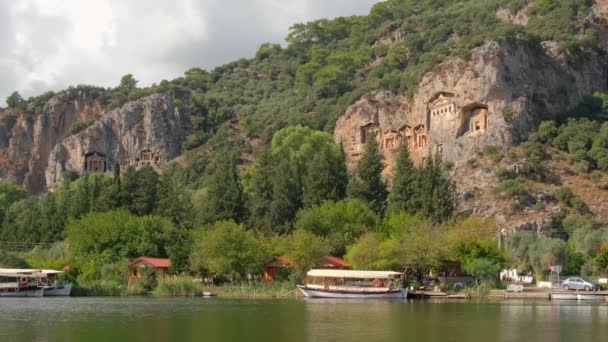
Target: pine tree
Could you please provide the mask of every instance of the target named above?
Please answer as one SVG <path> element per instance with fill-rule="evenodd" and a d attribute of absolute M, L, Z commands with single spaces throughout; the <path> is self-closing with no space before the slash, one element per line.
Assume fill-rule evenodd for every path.
<path fill-rule="evenodd" d="M 416 194 L 417 171 L 411 159 L 407 146 L 403 145 L 401 148 L 397 161 L 395 176 L 393 180 L 393 186 L 388 198 L 389 210 L 394 212 L 405 211 L 409 213 L 414 214 L 416 210 L 414 203 L 414 199 Z"/>
<path fill-rule="evenodd" d="M 112 185 L 110 189 L 109 202 L 110 208 L 119 208 L 122 204 L 122 189 L 120 169 L 120 165 L 117 161 L 114 165 L 113 174 L 113 181 Z"/>
<path fill-rule="evenodd" d="M 339 201 L 345 197 L 348 180 L 346 167 L 342 152 L 328 146 L 314 156 L 308 167 L 308 171 L 304 179 L 303 192 L 303 200 L 306 207 L 317 205 L 327 200 L 334 201 Z"/>
<path fill-rule="evenodd" d="M 381 214 L 384 212 L 388 193 L 385 182 L 382 178 L 383 165 L 380 158 L 377 142 L 373 139 L 369 139 L 371 140 L 365 145 L 365 149 L 362 157 L 357 166 L 354 179 L 349 183 L 349 195 L 354 198 L 358 198 L 367 202 L 376 213 Z"/>
<path fill-rule="evenodd" d="M 190 208 L 189 199 L 184 188 L 175 180 L 171 173 L 166 170 L 164 171 L 160 178 L 158 189 L 158 199 L 155 213 L 168 218 L 176 225 L 184 225 L 188 227 L 192 225 L 189 216 Z"/>
<path fill-rule="evenodd" d="M 147 165 L 136 171 L 136 175 L 137 179 L 135 180 L 136 184 L 135 189 L 131 196 L 131 204 L 130 209 L 133 214 L 140 215 L 150 215 L 154 210 L 158 193 L 158 175 L 150 165 Z"/>
<path fill-rule="evenodd" d="M 446 171 L 439 155 L 433 156 L 429 155 L 427 158 L 424 165 L 419 172 L 415 188 L 414 205 L 415 210 L 424 217 L 431 219 L 434 222 L 441 222 L 449 219 L 452 215 L 455 208 L 455 185 Z"/>
<path fill-rule="evenodd" d="M 236 168 L 236 157 L 231 156 L 219 162 L 216 169 L 212 177 L 208 192 L 207 201 L 204 203 L 202 216 L 204 222 L 209 223 L 226 220 L 234 220 L 241 223 L 245 217 L 245 207 L 243 190 L 241 184 Z"/>
<path fill-rule="evenodd" d="M 255 169 L 251 179 L 247 206 L 250 214 L 249 223 L 252 227 L 262 230 L 269 230 L 271 225 L 270 220 L 270 208 L 273 197 L 273 186 L 272 181 L 273 177 L 273 167 L 271 158 L 267 150 L 258 156 L 255 166 Z"/>
<path fill-rule="evenodd" d="M 298 178 L 297 172 L 293 169 L 288 160 L 284 159 L 279 162 L 275 170 L 272 181 L 273 185 L 273 199 L 270 205 L 270 229 L 275 232 L 286 233 L 290 231 L 293 220 L 294 221 L 297 211 L 302 208 L 302 198 L 300 182 Z"/>

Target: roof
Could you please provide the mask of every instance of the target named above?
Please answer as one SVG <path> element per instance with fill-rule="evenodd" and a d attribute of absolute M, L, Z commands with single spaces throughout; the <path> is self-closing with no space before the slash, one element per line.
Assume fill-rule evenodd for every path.
<path fill-rule="evenodd" d="M 346 268 L 351 266 L 343 259 L 338 257 L 328 256 L 324 256 L 323 259 L 328 263 L 334 266 L 339 267 Z"/>
<path fill-rule="evenodd" d="M 308 272 L 307 276 L 325 277 L 348 278 L 373 279 L 386 279 L 397 276 L 400 276 L 402 273 L 390 271 L 374 271 L 352 270 L 339 270 L 317 269 L 313 269 Z"/>
<path fill-rule="evenodd" d="M 282 256 L 276 256 L 266 262 L 265 264 L 268 266 L 279 266 L 275 264 L 277 262 L 281 264 L 286 267 L 290 267 L 293 263 L 289 258 Z"/>
<path fill-rule="evenodd" d="M 63 272 L 59 271 L 50 269 L 18 269 L 0 268 L 0 272 L 3 276 L 12 275 L 30 274 L 41 275 L 58 274 Z"/>
<path fill-rule="evenodd" d="M 106 154 L 100 152 L 94 151 L 90 151 L 86 153 L 85 152 L 85 157 L 88 157 L 94 155 L 98 155 L 104 157 L 106 157 Z"/>
<path fill-rule="evenodd" d="M 141 257 L 137 259 L 136 259 L 129 264 L 131 266 L 136 266 L 137 264 L 144 263 L 149 266 L 155 268 L 169 268 L 171 264 L 170 259 L 166 258 L 157 258 L 145 257 Z"/>

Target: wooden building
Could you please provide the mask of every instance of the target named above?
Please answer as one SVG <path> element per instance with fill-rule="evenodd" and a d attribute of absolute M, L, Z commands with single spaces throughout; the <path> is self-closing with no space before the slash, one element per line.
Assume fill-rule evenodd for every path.
<path fill-rule="evenodd" d="M 151 268 L 155 270 L 157 276 L 160 277 L 168 274 L 169 268 L 171 264 L 170 259 L 164 258 L 160 258 L 140 257 L 140 258 L 133 260 L 129 265 L 130 274 L 129 275 L 128 284 L 130 285 L 142 279 L 143 274 L 142 269 L 147 268 Z"/>
<path fill-rule="evenodd" d="M 286 257 L 282 256 L 276 256 L 266 262 L 263 277 L 263 281 L 268 282 L 272 282 L 279 276 L 282 271 L 286 271 L 290 270 L 293 266 L 293 262 Z M 351 266 L 343 259 L 338 257 L 328 256 L 324 256 L 314 268 L 327 269 L 347 269 Z"/>

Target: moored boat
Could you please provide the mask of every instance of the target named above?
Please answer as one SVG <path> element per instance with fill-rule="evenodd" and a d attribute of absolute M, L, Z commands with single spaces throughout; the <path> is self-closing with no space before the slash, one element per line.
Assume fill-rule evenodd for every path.
<path fill-rule="evenodd" d="M 577 299 L 580 301 L 602 301 L 604 300 L 604 296 L 603 295 L 587 294 L 577 294 Z"/>
<path fill-rule="evenodd" d="M 575 293 L 551 293 L 551 300 L 577 300 L 577 294 Z"/>
<path fill-rule="evenodd" d="M 12 273 L 0 273 L 0 297 L 42 297 L 44 290 L 39 288 L 35 278 L 27 275 L 20 275 Z"/>
<path fill-rule="evenodd" d="M 44 296 L 70 296 L 72 285 L 71 283 L 61 284 L 57 277 L 63 272 L 49 269 L 0 269 L 0 274 L 1 274 L 19 277 L 26 277 L 31 280 L 30 284 L 41 290 Z"/>
<path fill-rule="evenodd" d="M 407 298 L 407 287 L 402 287 L 401 280 L 402 273 L 389 271 L 374 271 L 340 270 L 316 269 L 308 272 L 305 285 L 298 285 L 299 290 L 307 297 L 318 298 L 366 298 L 375 299 L 398 298 Z"/>

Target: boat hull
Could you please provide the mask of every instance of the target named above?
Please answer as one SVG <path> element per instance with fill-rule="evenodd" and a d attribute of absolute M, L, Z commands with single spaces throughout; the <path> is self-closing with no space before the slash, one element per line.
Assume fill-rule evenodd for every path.
<path fill-rule="evenodd" d="M 64 285 L 60 285 L 56 287 L 54 287 L 44 288 L 44 296 L 70 296 L 71 291 L 72 287 L 72 284 L 68 284 Z"/>
<path fill-rule="evenodd" d="M 0 297 L 42 297 L 44 292 L 43 289 L 39 288 L 37 289 L 30 289 L 15 291 L 0 291 Z"/>
<path fill-rule="evenodd" d="M 373 291 L 348 291 L 333 289 L 314 289 L 304 286 L 298 285 L 298 289 L 303 293 L 305 297 L 314 298 L 334 298 L 357 299 L 376 299 L 399 298 L 407 298 L 407 289 L 395 289 L 381 292 Z"/>
<path fill-rule="evenodd" d="M 552 293 L 551 296 L 551 300 L 577 300 L 577 294 L 573 293 Z"/>
<path fill-rule="evenodd" d="M 580 301 L 602 301 L 604 300 L 604 296 L 591 294 L 577 294 L 577 299 Z"/>

